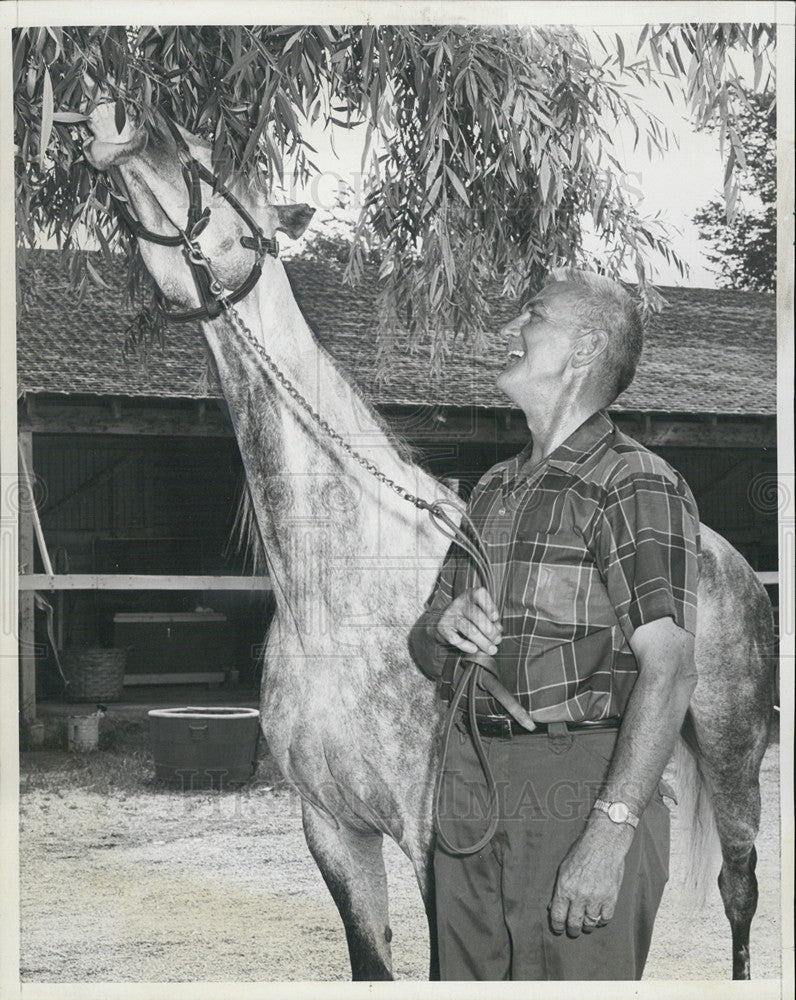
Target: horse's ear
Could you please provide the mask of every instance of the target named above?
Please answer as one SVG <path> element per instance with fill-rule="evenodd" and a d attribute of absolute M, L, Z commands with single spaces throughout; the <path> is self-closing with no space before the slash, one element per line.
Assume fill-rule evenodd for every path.
<path fill-rule="evenodd" d="M 305 231 L 315 212 L 314 208 L 306 204 L 273 205 L 278 217 L 278 229 L 284 232 L 293 239 L 298 239 Z"/>

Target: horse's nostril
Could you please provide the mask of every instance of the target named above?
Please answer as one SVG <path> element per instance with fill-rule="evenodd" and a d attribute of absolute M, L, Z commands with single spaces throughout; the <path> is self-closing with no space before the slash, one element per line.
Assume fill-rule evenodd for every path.
<path fill-rule="evenodd" d="M 139 130 L 127 114 L 120 131 L 117 126 L 116 109 L 115 102 L 106 102 L 97 106 L 88 117 L 86 124 L 94 137 L 104 143 L 124 145 L 136 139 Z"/>

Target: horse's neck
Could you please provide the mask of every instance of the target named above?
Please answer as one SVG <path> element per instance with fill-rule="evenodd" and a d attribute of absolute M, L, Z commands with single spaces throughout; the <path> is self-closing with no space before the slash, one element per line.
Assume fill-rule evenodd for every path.
<path fill-rule="evenodd" d="M 261 358 L 221 321 L 204 327 L 206 338 L 215 359 L 235 427 L 255 513 L 272 575 L 293 608 L 307 600 L 351 604 L 361 597 L 356 586 L 341 588 L 334 569 L 346 571 L 350 581 L 367 562 L 416 558 L 413 567 L 422 601 L 447 544 L 417 509 L 385 487 L 350 458 L 318 426 L 264 366 Z M 241 316 L 276 364 L 315 411 L 353 447 L 411 493 L 430 499 L 450 494 L 417 466 L 402 460 L 380 426 L 377 417 L 346 380 L 314 338 L 295 301 L 282 265 L 273 261 L 253 293 L 238 307 Z"/>

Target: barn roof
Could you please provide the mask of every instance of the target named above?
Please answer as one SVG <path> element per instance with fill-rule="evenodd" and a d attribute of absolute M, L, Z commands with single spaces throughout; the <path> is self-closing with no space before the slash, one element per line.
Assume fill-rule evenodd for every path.
<path fill-rule="evenodd" d="M 170 326 L 164 347 L 154 346 L 146 364 L 124 360 L 121 344 L 133 311 L 122 307 L 123 265 L 105 263 L 97 253 L 89 256 L 109 288 L 91 287 L 85 301 L 79 305 L 66 277 L 64 255 L 56 251 L 28 252 L 26 267 L 36 273 L 28 309 L 18 314 L 18 393 L 131 396 L 162 398 L 213 398 L 221 395 L 218 385 L 206 376 L 205 355 L 199 330 L 187 323 Z M 770 415 L 776 413 L 776 318 L 773 294 L 692 288 L 662 288 L 667 307 L 650 324 L 636 380 L 615 405 L 614 410 L 669 413 Z M 429 358 L 427 350 L 397 351 L 389 362 L 389 379 L 375 386 L 376 353 L 371 328 L 374 314 L 374 282 L 352 288 L 343 285 L 340 272 L 328 265 L 294 259 L 286 264 L 299 304 L 321 343 L 376 405 L 427 405 L 507 407 L 507 400 L 494 388 L 494 377 L 504 360 L 505 348 L 496 331 L 517 312 L 515 302 L 497 297 L 492 301 L 493 329 L 487 336 L 487 349 L 479 356 L 465 345 L 455 343 L 441 383 L 430 396 L 428 386 Z"/>

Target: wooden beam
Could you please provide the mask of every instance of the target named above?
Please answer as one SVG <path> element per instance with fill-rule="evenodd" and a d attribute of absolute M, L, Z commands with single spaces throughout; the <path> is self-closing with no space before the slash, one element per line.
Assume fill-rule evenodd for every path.
<path fill-rule="evenodd" d="M 745 448 L 776 448 L 776 419 L 772 416 L 706 416 L 702 419 L 688 415 L 674 415 L 620 412 L 610 413 L 619 428 L 648 447 Z M 529 430 L 521 411 L 483 408 L 446 408 L 443 422 L 434 417 L 430 408 L 427 420 L 415 410 L 410 428 L 402 429 L 403 408 L 388 406 L 381 411 L 387 422 L 414 443 L 422 445 L 438 441 L 454 441 L 461 449 L 470 444 L 495 444 L 523 446 L 529 441 Z"/>
<path fill-rule="evenodd" d="M 162 401 L 147 399 L 125 399 L 123 415 L 117 420 L 109 413 L 108 401 L 100 397 L 95 400 L 58 399 L 39 396 L 30 411 L 20 403 L 18 418 L 21 429 L 41 433 L 151 435 L 218 437 L 230 438 L 234 434 L 231 422 L 214 401 L 201 415 L 203 400 Z M 611 414 L 618 426 L 646 445 L 653 447 L 776 448 L 776 418 L 772 416 L 726 416 L 705 414 L 702 419 L 690 415 L 634 413 L 619 411 Z M 524 446 L 530 434 L 521 411 L 499 408 L 473 407 L 424 408 L 386 405 L 378 408 L 388 424 L 413 443 L 454 442 L 463 448 L 468 444 L 502 444 Z"/>
<path fill-rule="evenodd" d="M 25 723 L 32 723 L 36 717 L 36 657 L 35 634 L 35 596 L 31 591 L 19 594 L 19 634 L 20 686 L 20 712 Z M 22 431 L 19 435 L 19 476 L 17 489 L 18 493 L 18 555 L 20 572 L 29 574 L 33 573 L 35 553 L 35 536 L 32 509 L 35 497 L 29 496 L 26 480 L 22 467 L 23 460 L 33 476 L 33 462 L 32 433 Z"/>
<path fill-rule="evenodd" d="M 52 575 L 54 571 L 49 554 L 38 513 L 34 475 L 32 468 L 32 444 L 28 447 L 23 447 L 20 441 L 18 448 L 20 463 L 20 474 L 22 478 L 19 482 L 24 483 L 24 488 L 20 490 L 20 496 L 27 498 L 26 509 L 31 518 L 38 550 L 44 569 L 45 573 Z"/>
<path fill-rule="evenodd" d="M 148 590 L 191 591 L 195 590 L 214 591 L 272 591 L 271 582 L 269 576 L 220 576 L 198 575 L 189 576 L 171 575 L 103 574 L 26 574 L 19 577 L 19 590 L 25 594 L 33 591 L 92 590 L 122 590 L 144 591 Z"/>
<path fill-rule="evenodd" d="M 226 675 L 223 671 L 207 671 L 203 672 L 184 672 L 125 674 L 123 682 L 124 686 L 139 685 L 174 684 L 205 683 L 219 683 L 225 681 Z"/>
<path fill-rule="evenodd" d="M 217 437 L 231 438 L 234 432 L 231 424 L 216 406 L 209 407 L 201 419 L 197 419 L 196 401 L 187 401 L 185 406 L 165 406 L 155 401 L 142 402 L 125 400 L 124 411 L 117 420 L 110 411 L 106 401 L 100 399 L 86 403 L 64 402 L 39 399 L 31 416 L 23 409 L 19 414 L 20 427 L 33 432 L 52 434 L 105 434 L 139 436 Z"/>
<path fill-rule="evenodd" d="M 648 447 L 741 448 L 776 448 L 777 443 L 775 418 L 748 418 L 738 417 L 709 419 L 705 421 L 680 419 L 666 416 L 654 416 L 649 420 L 648 429 L 633 417 L 626 417 L 621 414 L 611 414 L 618 427 Z"/>
<path fill-rule="evenodd" d="M 162 590 L 177 591 L 182 590 L 229 591 L 272 591 L 272 585 L 269 576 L 246 577 L 240 576 L 183 576 L 116 574 L 27 574 L 19 576 L 19 591 L 26 595 L 38 590 L 58 591 L 73 590 Z M 776 584 L 779 578 L 776 570 L 756 573 L 763 584 L 770 585 Z"/>

